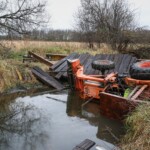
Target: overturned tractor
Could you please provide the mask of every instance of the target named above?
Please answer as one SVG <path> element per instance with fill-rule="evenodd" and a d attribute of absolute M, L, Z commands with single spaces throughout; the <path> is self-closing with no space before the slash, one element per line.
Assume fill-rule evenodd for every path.
<path fill-rule="evenodd" d="M 141 61 L 136 63 L 132 65 L 130 69 L 129 74 L 118 74 L 117 72 L 113 72 L 109 74 L 105 75 L 105 71 L 113 69 L 115 66 L 114 62 L 107 60 L 96 60 L 92 62 L 92 67 L 97 70 L 101 71 L 102 75 L 85 75 L 83 66 L 80 64 L 80 60 L 79 59 L 75 59 L 73 60 L 68 60 L 68 75 L 69 81 L 71 88 L 80 91 L 80 95 L 84 100 L 91 99 L 95 99 L 99 100 L 100 104 L 100 110 L 102 114 L 109 117 L 109 118 L 118 119 L 122 119 L 130 112 L 135 109 L 136 106 L 142 103 L 147 103 L 149 102 L 145 100 L 150 98 L 150 60 Z"/>

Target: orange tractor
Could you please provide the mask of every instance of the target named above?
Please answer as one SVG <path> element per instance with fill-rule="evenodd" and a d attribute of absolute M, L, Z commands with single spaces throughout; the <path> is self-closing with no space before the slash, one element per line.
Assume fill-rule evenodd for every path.
<path fill-rule="evenodd" d="M 68 60 L 68 77 L 71 88 L 79 91 L 82 99 L 98 99 L 100 103 L 100 110 L 102 114 L 114 119 L 123 119 L 125 115 L 132 111 L 135 107 L 141 103 L 145 103 L 147 102 L 143 100 L 139 100 L 141 95 L 141 99 L 149 99 L 150 97 L 150 60 L 146 60 L 144 61 L 138 62 L 132 65 L 129 72 L 130 72 L 130 76 L 124 75 L 120 75 L 117 73 L 113 72 L 109 74 L 105 75 L 105 71 L 113 69 L 115 65 L 112 61 L 106 60 L 96 60 L 92 62 L 92 66 L 93 68 L 101 71 L 103 75 L 86 75 L 83 73 L 84 71 L 79 59 L 74 59 L 76 60 Z"/>

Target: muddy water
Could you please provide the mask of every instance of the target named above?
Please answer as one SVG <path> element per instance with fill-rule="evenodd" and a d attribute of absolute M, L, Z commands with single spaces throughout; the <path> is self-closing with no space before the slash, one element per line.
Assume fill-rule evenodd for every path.
<path fill-rule="evenodd" d="M 33 96 L 19 97 L 13 96 L 1 97 L 0 114 L 0 150 L 71 150 L 78 144 L 87 138 L 95 141 L 97 145 L 103 146 L 106 150 L 110 150 L 114 148 L 113 144 L 117 142 L 117 138 L 123 133 L 123 125 L 119 122 L 112 120 L 110 120 L 100 115 L 98 105 L 95 103 L 88 103 L 82 107 L 83 100 L 82 102 L 77 93 L 73 93 L 68 91 L 64 91 L 63 93 L 52 94 L 48 94 Z M 91 149 L 94 150 L 95 148 Z"/>

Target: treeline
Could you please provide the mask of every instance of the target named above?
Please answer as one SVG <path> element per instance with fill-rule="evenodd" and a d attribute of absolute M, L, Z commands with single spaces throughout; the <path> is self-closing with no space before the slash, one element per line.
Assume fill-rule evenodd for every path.
<path fill-rule="evenodd" d="M 0 35 L 0 39 L 2 40 L 6 39 L 7 40 L 22 40 L 26 39 L 33 40 L 52 41 L 75 41 L 77 42 L 84 41 L 83 35 L 79 32 L 74 30 L 59 30 L 47 29 L 43 29 L 39 30 L 35 29 L 29 32 L 27 33 L 29 34 L 19 34 L 15 32 L 12 32 L 4 35 Z"/>
<path fill-rule="evenodd" d="M 0 39 L 6 39 L 21 40 L 26 39 L 35 40 L 52 41 L 67 41 L 84 42 L 88 42 L 87 37 L 87 33 L 85 33 L 73 30 L 55 30 L 51 29 L 43 30 L 45 29 L 39 30 L 35 30 L 34 28 L 34 30 L 29 33 L 30 34 L 20 35 L 16 33 L 11 34 L 3 35 L 0 36 Z M 150 43 L 150 30 L 146 29 L 138 28 L 134 30 L 133 30 L 124 31 L 124 34 L 130 39 L 131 43 L 144 43 L 142 44 Z M 93 36 L 92 39 L 93 37 L 92 41 L 95 43 L 98 43 L 99 37 L 98 37 L 95 35 L 97 34 L 93 32 L 92 34 L 96 36 Z M 102 42 L 103 43 L 107 43 L 104 39 Z"/>
<path fill-rule="evenodd" d="M 78 41 L 76 42 L 81 41 L 82 37 L 82 36 L 79 32 L 72 30 L 54 30 L 50 29 L 48 30 L 34 30 L 27 36 L 32 40 L 38 40 L 53 41 Z"/>

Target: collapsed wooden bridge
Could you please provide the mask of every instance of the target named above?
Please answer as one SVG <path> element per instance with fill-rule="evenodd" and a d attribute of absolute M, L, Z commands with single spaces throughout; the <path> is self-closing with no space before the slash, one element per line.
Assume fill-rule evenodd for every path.
<path fill-rule="evenodd" d="M 107 74 L 114 71 L 115 72 L 119 72 L 117 73 L 121 74 L 125 73 L 128 74 L 129 70 L 131 65 L 137 61 L 137 58 L 132 56 L 133 55 L 125 54 L 98 54 L 94 56 L 93 56 L 88 53 L 81 54 L 75 53 L 73 53 L 68 56 L 62 59 L 56 63 L 51 67 L 52 71 L 56 73 L 56 76 L 54 76 L 58 79 L 62 78 L 66 78 L 67 76 L 67 70 L 68 68 L 67 63 L 67 59 L 80 59 L 81 64 L 84 66 L 84 73 L 88 75 L 90 74 L 95 75 L 101 74 L 101 71 L 95 70 L 91 67 L 93 66 L 91 65 L 94 60 L 99 60 L 97 59 L 104 60 L 110 60 L 114 62 L 115 64 L 115 68 L 112 70 L 106 71 L 105 74 Z"/>
<path fill-rule="evenodd" d="M 131 65 L 137 61 L 137 58 L 132 56 L 133 55 L 125 54 L 98 54 L 94 56 L 88 53 L 79 54 L 77 53 L 73 53 L 68 56 L 56 54 L 56 57 L 62 58 L 62 59 L 53 64 L 48 58 L 53 57 L 55 57 L 55 55 L 48 54 L 50 55 L 47 56 L 46 54 L 46 58 L 40 56 L 32 52 L 29 52 L 29 55 L 33 58 L 49 66 L 51 71 L 54 73 L 54 77 L 50 76 L 49 74 L 45 72 L 41 69 L 37 67 L 35 67 L 32 69 L 32 73 L 36 76 L 36 78 L 40 80 L 46 84 L 53 87 L 57 89 L 61 89 L 65 88 L 55 79 L 67 78 L 67 68 L 68 70 L 67 60 L 79 59 L 81 63 L 84 67 L 84 74 L 90 75 L 88 74 L 96 75 L 100 75 L 101 73 L 102 72 L 98 70 L 94 70 L 91 65 L 94 60 L 110 60 L 114 62 L 115 64 L 115 68 L 111 70 L 105 71 L 105 74 L 107 74 L 111 72 L 119 72 L 117 73 L 121 74 L 125 73 L 128 74 L 129 70 Z"/>
<path fill-rule="evenodd" d="M 49 85 L 59 90 L 62 89 L 64 89 L 64 86 L 59 82 L 47 73 L 45 72 L 40 68 L 36 66 L 34 67 L 33 67 L 31 71 L 32 71 L 32 72 L 36 77 L 36 78 L 44 83 L 49 86 Z"/>

